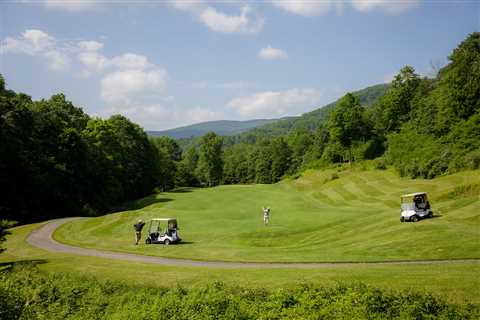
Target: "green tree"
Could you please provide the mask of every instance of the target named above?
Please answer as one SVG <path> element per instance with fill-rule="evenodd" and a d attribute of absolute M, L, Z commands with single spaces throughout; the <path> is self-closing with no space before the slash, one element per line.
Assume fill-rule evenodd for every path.
<path fill-rule="evenodd" d="M 290 133 L 287 137 L 288 145 L 291 151 L 291 162 L 290 166 L 294 172 L 300 168 L 303 161 L 303 157 L 312 144 L 314 139 L 314 137 L 312 133 L 305 129 L 298 129 Z"/>
<path fill-rule="evenodd" d="M 200 148 L 199 157 L 196 174 L 202 184 L 209 186 L 213 186 L 217 185 L 221 182 L 223 171 L 222 150 L 223 138 L 217 135 L 213 132 L 209 132 L 200 139 Z"/>
<path fill-rule="evenodd" d="M 292 152 L 283 137 L 278 137 L 280 138 L 273 139 L 270 147 L 271 153 L 271 168 L 272 182 L 276 182 L 280 180 L 283 175 L 289 170 Z"/>
<path fill-rule="evenodd" d="M 327 126 L 329 133 L 330 140 L 334 143 L 337 142 L 345 149 L 349 150 L 348 160 L 352 161 L 352 153 L 351 149 L 352 145 L 355 141 L 365 142 L 368 137 L 369 133 L 368 123 L 365 120 L 364 115 L 365 111 L 356 97 L 349 93 L 348 93 L 338 102 L 328 119 Z"/>
<path fill-rule="evenodd" d="M 183 154 L 183 158 L 179 163 L 178 161 L 176 165 L 175 180 L 175 186 L 185 187 L 188 186 L 197 186 L 199 183 L 197 177 L 195 176 L 195 172 L 197 167 L 198 159 L 198 154 L 195 147 L 191 145 Z"/>
<path fill-rule="evenodd" d="M 0 243 L 6 240 L 5 236 L 9 234 L 11 233 L 7 230 L 12 227 L 17 223 L 16 221 L 0 220 Z M 3 249 L 0 245 L 0 253 L 1 253 L 6 249 Z"/>
<path fill-rule="evenodd" d="M 163 191 L 173 189 L 179 183 L 183 186 L 185 186 L 186 181 L 191 179 L 184 175 L 187 173 L 182 166 L 182 173 L 177 172 L 179 163 L 182 158 L 182 150 L 176 141 L 169 137 L 159 137 L 157 138 L 151 138 L 151 141 L 155 146 L 158 151 L 160 162 L 159 164 L 161 173 L 159 183 Z"/>
<path fill-rule="evenodd" d="M 412 107 L 412 101 L 415 95 L 418 86 L 420 82 L 420 78 L 415 72 L 414 68 L 410 66 L 404 66 L 395 77 L 385 95 L 381 97 L 375 108 L 374 116 L 375 128 L 378 134 L 384 136 L 386 133 L 399 130 L 401 124 L 409 120 Z"/>
<path fill-rule="evenodd" d="M 269 145 L 263 145 L 259 150 L 256 160 L 255 167 L 255 182 L 257 183 L 268 184 L 272 183 L 272 156 L 271 149 Z"/>
<path fill-rule="evenodd" d="M 472 115 L 480 109 L 480 32 L 474 32 L 465 39 L 453 52 L 449 57 L 450 63 L 440 71 L 438 77 L 439 79 L 438 90 L 440 94 L 436 102 L 439 106 L 439 113 L 437 126 L 437 130 L 444 133 L 459 120 L 466 120 Z"/>
<path fill-rule="evenodd" d="M 177 162 L 182 160 L 182 150 L 178 144 L 175 140 L 171 138 L 166 136 L 162 136 L 162 137 L 151 138 L 156 147 L 160 150 L 166 155 L 170 158 L 170 160 Z"/>

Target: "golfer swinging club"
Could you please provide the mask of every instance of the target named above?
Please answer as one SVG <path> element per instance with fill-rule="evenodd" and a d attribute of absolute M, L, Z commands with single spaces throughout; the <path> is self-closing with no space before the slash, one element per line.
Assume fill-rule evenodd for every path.
<path fill-rule="evenodd" d="M 266 227 L 269 223 L 270 209 L 270 208 L 271 207 L 263 207 L 263 216 L 264 224 Z"/>
<path fill-rule="evenodd" d="M 136 224 L 134 224 L 134 226 L 136 237 L 136 241 L 135 245 L 137 245 L 141 238 L 141 232 L 145 224 L 145 222 L 141 219 L 140 218 Z"/>

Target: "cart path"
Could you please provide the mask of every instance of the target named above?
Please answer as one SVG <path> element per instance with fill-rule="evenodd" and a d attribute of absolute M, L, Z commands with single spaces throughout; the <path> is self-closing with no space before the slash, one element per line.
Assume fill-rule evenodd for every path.
<path fill-rule="evenodd" d="M 293 269 L 294 268 L 310 269 L 319 268 L 331 268 L 354 267 L 384 265 L 442 264 L 457 263 L 480 263 L 480 259 L 437 260 L 421 260 L 399 261 L 367 262 L 331 262 L 309 263 L 269 263 L 206 261 L 201 261 L 166 258 L 154 256 L 150 256 L 128 253 L 124 253 L 77 247 L 60 243 L 54 240 L 52 236 L 54 231 L 60 226 L 71 221 L 82 218 L 77 217 L 53 220 L 33 231 L 27 238 L 27 242 L 31 245 L 48 251 L 104 258 L 109 259 L 170 266 L 197 267 L 226 268 L 234 269 L 277 268 Z"/>

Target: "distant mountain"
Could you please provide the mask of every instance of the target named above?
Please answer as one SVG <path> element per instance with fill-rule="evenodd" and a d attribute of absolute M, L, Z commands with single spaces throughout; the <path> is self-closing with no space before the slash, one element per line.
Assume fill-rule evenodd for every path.
<path fill-rule="evenodd" d="M 285 119 L 280 119 L 272 123 L 268 123 L 254 128 L 238 135 L 241 140 L 254 141 L 256 136 L 278 136 L 287 134 L 292 131 L 299 129 L 315 130 L 324 123 L 328 115 L 333 109 L 338 101 L 338 100 L 297 117 L 292 117 Z M 390 84 L 379 84 L 356 91 L 351 93 L 358 98 L 363 106 L 369 107 L 375 104 L 381 96 L 385 94 Z"/>
<path fill-rule="evenodd" d="M 212 131 L 219 135 L 235 135 L 266 124 L 272 123 L 280 119 L 255 119 L 257 120 L 240 121 L 222 120 L 205 122 L 163 131 L 147 131 L 147 134 L 151 136 L 168 136 L 175 139 L 187 138 L 201 136 L 210 131 Z"/>
<path fill-rule="evenodd" d="M 235 121 L 225 120 L 205 122 L 177 128 L 163 131 L 146 131 L 150 136 L 168 136 L 177 139 L 183 139 L 182 144 L 188 145 L 192 141 L 196 139 L 189 139 L 205 135 L 209 130 L 224 136 L 231 136 L 232 141 L 244 140 L 249 141 L 255 141 L 256 137 L 263 136 L 278 136 L 283 135 L 295 130 L 300 129 L 315 130 L 325 122 L 326 118 L 338 101 L 338 100 L 297 117 L 287 117 L 279 119 L 263 119 L 244 121 Z M 360 101 L 361 104 L 366 107 L 372 106 L 387 90 L 390 84 L 379 84 L 356 91 L 352 92 Z"/>

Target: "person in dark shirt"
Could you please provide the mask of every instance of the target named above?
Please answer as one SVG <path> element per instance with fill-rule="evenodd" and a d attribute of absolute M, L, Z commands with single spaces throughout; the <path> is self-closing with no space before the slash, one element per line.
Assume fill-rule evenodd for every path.
<path fill-rule="evenodd" d="M 141 238 L 141 232 L 145 224 L 145 222 L 141 219 L 140 218 L 136 224 L 134 224 L 135 234 L 136 235 L 135 240 L 136 240 L 135 245 L 137 245 Z"/>

